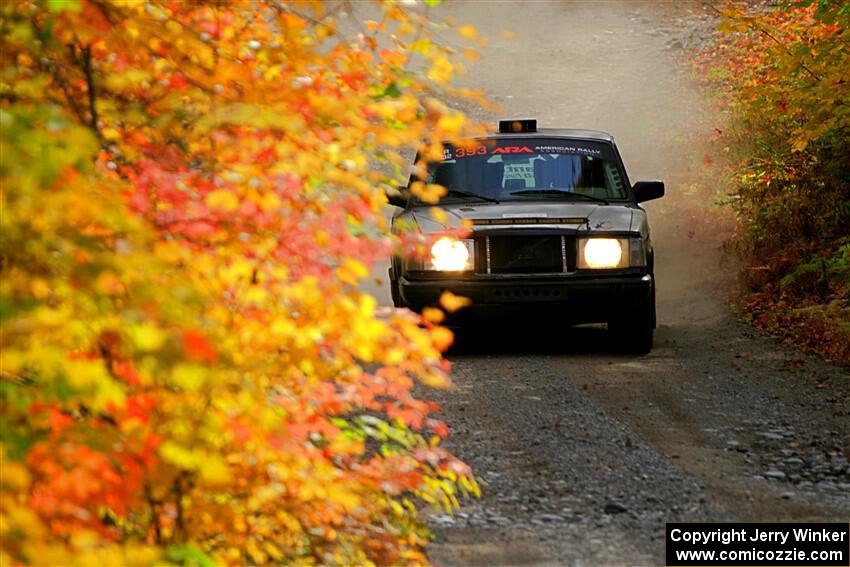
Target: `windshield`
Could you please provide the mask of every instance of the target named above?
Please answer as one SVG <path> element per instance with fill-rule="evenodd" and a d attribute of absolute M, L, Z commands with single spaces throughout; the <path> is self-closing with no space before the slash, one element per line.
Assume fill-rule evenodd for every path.
<path fill-rule="evenodd" d="M 509 139 L 475 141 L 472 145 L 444 148 L 444 161 L 430 164 L 426 182 L 442 185 L 450 191 L 440 200 L 475 199 L 474 195 L 498 200 L 565 199 L 585 198 L 591 200 L 625 199 L 628 195 L 612 149 L 609 144 L 560 139 Z"/>

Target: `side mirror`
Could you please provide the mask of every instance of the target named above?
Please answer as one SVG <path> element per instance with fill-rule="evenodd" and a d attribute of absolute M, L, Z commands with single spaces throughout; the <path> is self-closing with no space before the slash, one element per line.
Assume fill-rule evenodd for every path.
<path fill-rule="evenodd" d="M 406 187 L 397 187 L 395 192 L 387 192 L 386 195 L 388 199 L 390 205 L 401 208 L 406 208 L 409 200 L 409 195 Z"/>
<path fill-rule="evenodd" d="M 639 181 L 634 184 L 632 188 L 635 198 L 638 203 L 656 199 L 663 197 L 665 193 L 665 186 L 663 181 L 657 180 L 651 181 Z"/>

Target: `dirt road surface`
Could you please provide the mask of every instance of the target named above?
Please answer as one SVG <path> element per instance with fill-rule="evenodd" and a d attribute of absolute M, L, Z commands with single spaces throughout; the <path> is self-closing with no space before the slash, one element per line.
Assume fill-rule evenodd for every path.
<path fill-rule="evenodd" d="M 714 235 L 694 233 L 682 206 L 705 153 L 697 141 L 722 124 L 680 63 L 682 49 L 703 41 L 712 26 L 699 2 L 553 1 L 527 2 L 450 2 L 443 8 L 459 21 L 473 24 L 492 41 L 480 62 L 470 67 L 467 83 L 485 89 L 504 109 L 504 117 L 535 117 L 541 126 L 601 129 L 615 135 L 632 180 L 660 178 L 668 183 L 668 198 L 649 204 L 657 258 L 659 328 L 653 353 L 642 357 L 623 356 L 608 346 L 605 326 L 569 329 L 541 320 L 508 321 L 469 333 L 453 354 L 455 389 L 438 395 L 453 433 L 448 445 L 472 465 L 483 482 L 483 497 L 453 516 L 434 513 L 431 523 L 438 537 L 429 555 L 439 565 L 661 565 L 665 521 L 738 521 L 850 520 L 850 379 L 845 371 L 776 344 L 733 318 L 726 304 L 735 266 L 720 256 Z M 384 304 L 389 303 L 384 285 L 373 290 Z M 502 38 L 503 29 L 517 33 L 513 41 Z"/>

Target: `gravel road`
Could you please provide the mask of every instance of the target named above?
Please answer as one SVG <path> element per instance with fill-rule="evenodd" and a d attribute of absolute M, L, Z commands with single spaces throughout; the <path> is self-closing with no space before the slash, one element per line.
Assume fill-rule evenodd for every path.
<path fill-rule="evenodd" d="M 455 389 L 438 396 L 453 434 L 447 444 L 473 467 L 484 482 L 482 499 L 466 503 L 454 517 L 434 512 L 431 522 L 438 537 L 429 555 L 439 565 L 661 565 L 665 521 L 738 521 L 850 520 L 850 377 L 846 371 L 778 345 L 733 318 L 726 304 L 736 266 L 719 254 L 713 235 L 694 234 L 682 207 L 705 152 L 696 142 L 722 123 L 683 71 L 682 50 L 703 42 L 711 33 L 710 13 L 697 2 L 575 1 L 450 2 L 443 8 L 459 21 L 473 23 L 492 43 L 480 62 L 470 67 L 467 83 L 485 89 L 504 109 L 504 117 L 536 117 L 541 126 L 583 127 L 609 131 L 616 137 L 632 180 L 660 178 L 668 182 L 668 197 L 649 205 L 657 254 L 659 325 L 654 352 L 644 357 L 624 357 L 608 347 L 605 326 L 568 329 L 537 319 L 507 321 L 465 333 L 453 354 Z M 511 42 L 501 37 L 508 28 L 517 34 Z M 387 303 L 384 289 L 374 290 Z"/>

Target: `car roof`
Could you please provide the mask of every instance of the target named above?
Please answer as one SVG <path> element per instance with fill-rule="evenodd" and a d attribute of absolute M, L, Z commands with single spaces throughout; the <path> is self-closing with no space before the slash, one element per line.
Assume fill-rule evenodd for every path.
<path fill-rule="evenodd" d="M 582 129 L 548 128 L 539 128 L 534 132 L 507 133 L 495 132 L 490 132 L 484 138 L 501 139 L 523 139 L 546 138 L 558 138 L 577 139 L 613 143 L 613 135 L 602 131 Z"/>

